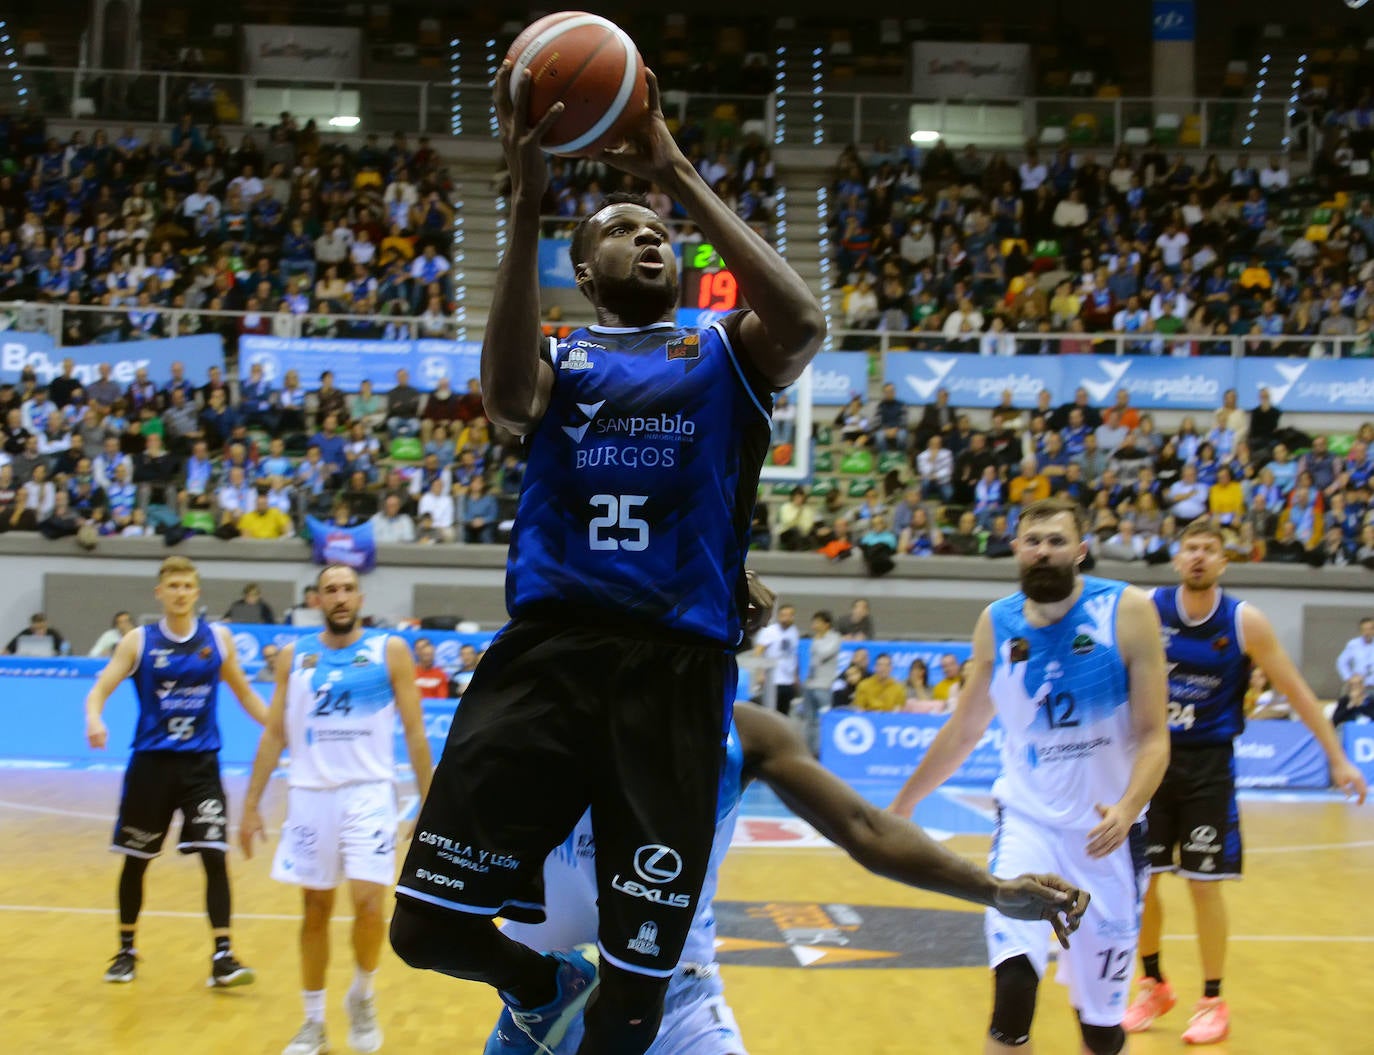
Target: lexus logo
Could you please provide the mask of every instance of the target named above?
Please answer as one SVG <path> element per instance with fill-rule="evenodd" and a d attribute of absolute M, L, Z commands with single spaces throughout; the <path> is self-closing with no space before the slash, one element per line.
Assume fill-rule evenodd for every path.
<path fill-rule="evenodd" d="M 666 846 L 655 844 L 642 846 L 635 852 L 634 863 L 635 871 L 644 881 L 655 884 L 666 884 L 677 878 L 682 870 L 682 862 L 679 854 L 674 850 Z"/>

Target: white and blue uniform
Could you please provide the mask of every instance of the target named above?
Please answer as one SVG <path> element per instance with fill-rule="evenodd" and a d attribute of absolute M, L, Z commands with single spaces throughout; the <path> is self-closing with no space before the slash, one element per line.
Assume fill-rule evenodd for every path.
<path fill-rule="evenodd" d="M 1086 1025 L 1113 1026 L 1121 1023 L 1137 941 L 1145 877 L 1143 827 L 1137 823 L 1126 844 L 1104 859 L 1091 859 L 1086 852 L 1087 833 L 1101 821 L 1096 807 L 1115 804 L 1127 788 L 1136 751 L 1129 702 L 1129 681 L 1117 640 L 1117 616 L 1124 583 L 1084 576 L 1081 597 L 1064 618 L 1048 626 L 1031 626 L 1025 615 L 1026 596 L 1021 592 L 993 603 L 990 609 L 995 659 L 989 693 L 1004 731 L 1001 773 L 992 790 L 999 813 L 988 867 L 998 879 L 1051 871 L 1092 894 L 1091 904 L 1070 950 L 1060 952 L 1058 979 L 1069 986 L 1071 1001 Z M 984 922 L 992 967 L 1023 954 L 1043 977 L 1053 933 L 1048 922 L 1012 920 L 990 909 Z"/>
<path fill-rule="evenodd" d="M 713 905 L 721 865 L 729 849 L 739 812 L 742 789 L 743 750 L 732 725 L 721 778 L 717 824 L 707 875 L 682 955 L 667 992 L 659 1035 L 646 1055 L 747 1055 L 733 1014 L 725 999 L 716 959 L 716 922 Z M 539 951 L 564 950 L 596 940 L 599 928 L 594 837 L 589 813 L 583 816 L 568 839 L 548 856 L 544 865 L 547 919 L 543 924 L 508 923 L 502 933 Z M 559 1051 L 575 1051 L 582 1038 L 582 1025 L 579 1020 L 559 1046 Z M 634 941 L 655 944 L 657 935 L 642 928 Z"/>
<path fill-rule="evenodd" d="M 326 647 L 317 633 L 297 640 L 288 683 L 285 720 L 287 745 L 290 753 L 288 811 L 272 872 L 274 879 L 314 889 L 333 889 L 342 877 L 390 886 L 395 878 L 396 803 L 394 786 L 396 709 L 386 655 L 389 633 L 365 630 L 357 642 L 337 650 Z"/>

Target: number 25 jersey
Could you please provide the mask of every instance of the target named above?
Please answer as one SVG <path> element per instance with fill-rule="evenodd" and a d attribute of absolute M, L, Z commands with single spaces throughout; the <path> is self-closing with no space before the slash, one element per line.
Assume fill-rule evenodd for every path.
<path fill-rule="evenodd" d="M 1003 728 L 1002 770 L 992 792 L 998 802 L 1049 827 L 1088 831 L 1101 820 L 1094 807 L 1113 805 L 1125 791 L 1136 751 L 1129 704 L 1129 681 L 1117 640 L 1117 612 L 1125 583 L 1084 576 L 1081 597 L 1065 617 L 1050 626 L 1031 626 L 1025 615 L 1026 596 L 1021 592 L 995 602 L 990 608 L 995 657 L 989 693 Z"/>
<path fill-rule="evenodd" d="M 747 594 L 743 570 L 759 475 L 769 445 L 771 398 L 762 382 L 750 376 L 729 335 L 739 315 L 704 329 L 681 329 L 668 322 L 635 329 L 590 326 L 558 342 L 551 358 L 555 376 L 550 405 L 532 437 L 527 470 L 512 535 L 507 578 L 507 606 L 512 616 L 605 613 L 610 619 L 690 634 L 733 646 L 740 639 Z"/>

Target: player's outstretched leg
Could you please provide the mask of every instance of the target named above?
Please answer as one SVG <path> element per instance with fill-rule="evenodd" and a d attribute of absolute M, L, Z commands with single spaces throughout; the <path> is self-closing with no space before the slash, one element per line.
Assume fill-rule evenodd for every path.
<path fill-rule="evenodd" d="M 132 982 L 136 976 L 137 954 L 135 944 L 136 927 L 142 904 L 144 879 L 149 862 L 146 858 L 126 854 L 118 886 L 118 892 L 120 948 L 111 961 L 104 975 L 105 982 L 125 984 Z"/>
<path fill-rule="evenodd" d="M 211 925 L 214 942 L 214 951 L 207 986 L 213 988 L 230 988 L 252 984 L 256 977 L 254 970 L 239 962 L 232 951 L 230 938 L 231 900 L 226 857 L 224 850 L 204 848 L 199 851 L 206 874 L 206 906 Z"/>
<path fill-rule="evenodd" d="M 601 984 L 586 1006 L 584 1039 L 577 1050 L 578 1055 L 643 1055 L 653 1043 L 657 1035 L 663 1012 L 663 1002 L 670 979 L 652 977 L 629 972 L 609 964 L 603 964 Z"/>
<path fill-rule="evenodd" d="M 1155 1019 L 1170 1011 L 1177 1002 L 1176 994 L 1163 975 L 1158 962 L 1162 938 L 1163 910 L 1158 891 L 1160 876 L 1152 875 L 1144 900 L 1139 941 L 1139 949 L 1145 969 L 1136 996 L 1127 1009 L 1123 1019 L 1123 1027 L 1127 1033 L 1142 1032 L 1150 1028 Z"/>
<path fill-rule="evenodd" d="M 305 1018 L 301 1028 L 283 1050 L 283 1055 L 321 1055 L 328 1050 L 325 1026 L 326 993 L 325 983 L 329 954 L 329 929 L 335 897 L 335 889 L 305 889 L 303 893 L 303 914 L 299 938 L 302 988 Z"/>
<path fill-rule="evenodd" d="M 383 906 L 387 888 L 379 884 L 360 880 L 350 880 L 354 913 L 352 938 L 355 960 L 354 980 L 345 998 L 345 1007 L 349 1021 L 348 1043 L 355 1052 L 368 1053 L 379 1051 L 383 1042 L 383 1034 L 378 1022 L 375 1003 L 374 980 L 378 967 L 385 926 Z"/>

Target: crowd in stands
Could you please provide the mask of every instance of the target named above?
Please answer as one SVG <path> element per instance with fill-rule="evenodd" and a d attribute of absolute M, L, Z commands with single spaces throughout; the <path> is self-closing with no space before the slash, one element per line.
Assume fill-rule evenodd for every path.
<path fill-rule="evenodd" d="M 306 316 L 303 331 L 310 336 L 385 337 L 452 337 L 452 288 L 449 257 L 454 214 L 450 180 L 429 140 L 398 133 L 387 143 L 370 133 L 356 146 L 323 143 L 313 121 L 300 126 L 285 112 L 275 126 L 250 130 L 232 145 L 221 131 L 186 114 L 168 135 L 76 131 L 66 143 L 48 136 L 40 118 L 0 120 L 0 299 L 100 306 L 108 311 L 65 313 L 63 343 L 74 344 L 221 331 L 231 352 L 240 333 L 282 335 L 293 316 Z M 168 308 L 248 312 L 242 317 L 171 316 Z M 369 317 L 340 321 L 338 314 Z"/>
<path fill-rule="evenodd" d="M 726 129 L 724 135 L 689 117 L 679 124 L 675 118 L 670 123 L 676 141 L 706 183 L 744 220 L 762 229 L 775 217 L 776 172 L 770 151 L 757 134 L 749 133 L 737 147 Z M 590 215 L 607 192 L 620 191 L 644 194 L 661 218 L 673 224 L 675 242 L 701 242 L 701 236 L 678 204 L 657 185 L 617 171 L 594 159 L 568 159 L 549 156 L 549 183 L 541 205 L 541 214 L 549 218 L 544 227 L 545 237 L 570 237 L 578 219 Z"/>
<path fill-rule="evenodd" d="M 177 362 L 166 385 L 155 385 L 142 369 L 127 388 L 112 381 L 108 364 L 98 367 L 99 379 L 83 387 L 69 358 L 49 385 L 41 387 L 30 370 L 18 385 L 0 384 L 0 531 L 35 531 L 51 538 L 73 537 L 90 547 L 102 536 L 163 534 L 170 545 L 195 532 L 224 538 L 277 539 L 296 536 L 310 515 L 343 527 L 370 521 L 376 543 L 498 542 L 518 498 L 525 468 L 518 448 L 494 440 L 475 378 L 460 395 L 444 379 L 428 394 L 413 388 L 406 370 L 398 370 L 391 388 L 382 396 L 365 380 L 357 393 L 343 393 L 327 370 L 310 391 L 292 370 L 279 383 L 269 382 L 256 364 L 245 381 L 229 385 L 216 365 L 198 386 Z"/>
<path fill-rule="evenodd" d="M 925 152 L 894 149 L 881 139 L 867 152 L 849 146 L 840 157 L 831 188 L 832 283 L 843 290 L 843 324 L 851 329 L 889 331 L 895 347 L 954 349 L 992 355 L 1090 352 L 1106 338 L 1129 354 L 1230 355 L 1237 337 L 1247 355 L 1334 354 L 1331 338 L 1357 338 L 1338 350 L 1344 355 L 1374 356 L 1374 212 L 1365 178 L 1352 181 L 1363 193 L 1340 190 L 1324 203 L 1322 189 L 1350 186 L 1351 151 L 1324 181 L 1295 183 L 1284 158 L 1254 159 L 1243 153 L 1226 169 L 1212 155 L 1199 167 L 1181 153 L 1171 157 L 1155 146 L 1106 158 L 1064 147 L 1043 154 L 1031 148 L 1019 158 L 969 147 L 957 152 L 941 141 Z M 1035 337 L 1049 332 L 1083 336 L 1059 342 Z"/>
<path fill-rule="evenodd" d="M 1124 388 L 1107 408 L 1094 407 L 1081 387 L 1071 402 L 1055 406 L 1043 390 L 1035 407 L 1016 407 L 1007 392 L 984 428 L 975 428 L 971 415 L 952 406 L 944 389 L 924 408 L 909 408 L 888 384 L 871 410 L 857 397 L 828 425 L 817 428 L 818 458 L 840 459 L 839 471 L 849 475 L 851 491 L 822 476 L 810 488 L 796 486 L 771 509 L 761 501 L 754 514 L 754 546 L 818 552 L 833 560 L 861 554 L 871 574 L 883 574 L 899 560 L 944 555 L 1009 557 L 1020 509 L 1038 499 L 1062 493 L 1079 501 L 1088 513 L 1090 552 L 1094 558 L 1166 564 L 1177 550 L 1179 532 L 1194 520 L 1208 516 L 1223 529 L 1229 559 L 1323 566 L 1361 565 L 1374 571 L 1374 423 L 1365 422 L 1354 435 L 1310 435 L 1282 425 L 1282 413 L 1263 389 L 1257 407 L 1243 410 L 1231 389 L 1215 413 L 1185 417 L 1174 433 L 1156 428 L 1152 416 L 1133 407 Z"/>

